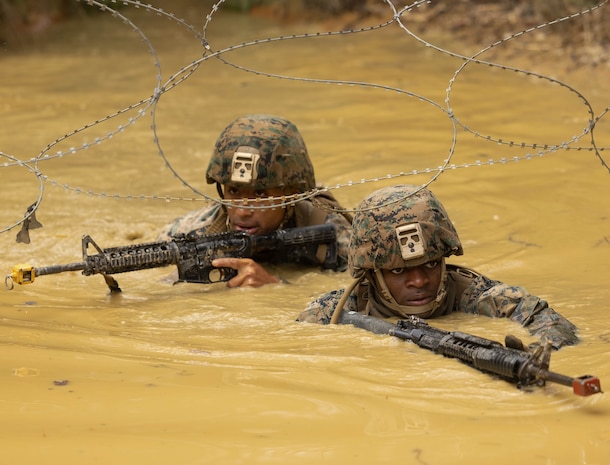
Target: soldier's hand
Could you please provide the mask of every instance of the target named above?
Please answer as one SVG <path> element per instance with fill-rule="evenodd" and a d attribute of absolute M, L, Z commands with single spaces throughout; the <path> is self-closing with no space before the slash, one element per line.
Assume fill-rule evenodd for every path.
<path fill-rule="evenodd" d="M 230 288 L 243 287 L 258 287 L 269 284 L 282 282 L 279 278 L 267 272 L 260 264 L 249 258 L 218 258 L 211 261 L 214 267 L 222 268 L 226 267 L 235 269 L 238 273 L 235 277 L 228 281 L 226 285 Z"/>

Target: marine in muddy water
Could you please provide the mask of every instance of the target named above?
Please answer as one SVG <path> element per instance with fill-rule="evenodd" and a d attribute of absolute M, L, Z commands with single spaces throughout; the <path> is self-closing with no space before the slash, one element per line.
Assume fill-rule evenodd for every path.
<path fill-rule="evenodd" d="M 271 115 L 255 114 L 240 117 L 231 122 L 220 134 L 206 172 L 206 179 L 209 184 L 216 184 L 219 197 L 233 202 L 229 205 L 217 204 L 193 211 L 167 225 L 158 238 L 168 240 L 178 235 L 197 231 L 199 235 L 216 234 L 229 231 L 244 231 L 252 235 L 264 235 L 276 230 L 332 223 L 337 235 L 337 271 L 345 271 L 347 267 L 347 254 L 351 229 L 351 215 L 332 211 L 341 207 L 329 192 L 321 192 L 310 198 L 292 203 L 274 206 L 281 199 L 316 189 L 314 170 L 304 141 L 296 126 L 285 118 Z M 282 282 L 281 278 L 270 273 L 260 264 L 250 258 L 220 258 L 213 261 L 213 266 L 233 268 L 238 271 L 237 275 L 226 283 L 228 287 L 257 287 L 267 284 Z M 270 208 L 251 208 L 250 205 L 266 206 Z"/>
<path fill-rule="evenodd" d="M 311 302 L 299 316 L 298 321 L 325 323 L 337 322 L 341 311 L 354 311 L 381 318 L 416 316 L 426 319 L 442 316 L 456 311 L 498 317 L 505 317 L 519 323 L 542 340 L 550 340 L 554 349 L 578 343 L 577 327 L 551 308 L 546 301 L 531 294 L 523 287 L 511 286 L 489 278 L 465 267 L 445 263 L 446 257 L 463 254 L 463 249 L 457 233 L 444 207 L 432 192 L 422 187 L 407 185 L 379 189 L 362 201 L 354 217 L 353 230 L 348 257 L 350 274 L 356 279 L 348 289 L 332 291 Z"/>

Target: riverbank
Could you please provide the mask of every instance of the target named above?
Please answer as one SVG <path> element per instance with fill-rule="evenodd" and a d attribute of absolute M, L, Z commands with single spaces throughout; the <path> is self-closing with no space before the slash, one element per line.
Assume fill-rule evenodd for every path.
<path fill-rule="evenodd" d="M 550 0 L 531 2 L 524 0 L 504 1 L 449 0 L 425 3 L 402 15 L 403 23 L 416 34 L 435 35 L 444 34 L 470 48 L 473 53 L 521 31 L 532 30 L 518 41 L 512 41 L 509 53 L 525 56 L 534 63 L 541 59 L 553 59 L 561 61 L 571 70 L 581 67 L 610 69 L 610 31 L 604 26 L 610 23 L 610 9 L 604 1 L 599 9 L 590 0 L 569 0 L 558 3 Z M 273 0 L 226 0 L 219 7 L 233 9 L 245 14 L 264 16 L 279 22 L 318 22 L 333 30 L 353 29 L 388 19 L 388 6 L 380 0 L 303 0 L 290 2 Z M 56 0 L 0 0 L 0 43 L 11 48 L 25 48 L 38 41 L 56 24 L 71 19 L 98 14 L 100 8 L 76 1 Z M 194 6 L 208 12 L 216 2 L 209 0 L 158 0 L 152 5 L 171 12 Z M 112 2 L 111 7 L 123 9 L 132 7 Z M 592 9 L 584 14 L 577 14 L 588 8 Z M 571 17 L 565 21 L 556 21 L 563 17 Z"/>
<path fill-rule="evenodd" d="M 440 1 L 422 5 L 411 12 L 405 12 L 402 16 L 403 22 L 412 32 L 429 36 L 450 35 L 453 40 L 467 46 L 474 53 L 508 37 L 529 30 L 527 40 L 512 41 L 509 54 L 526 56 L 532 63 L 551 57 L 563 61 L 570 71 L 580 67 L 610 69 L 610 33 L 604 25 L 610 23 L 610 10 L 608 6 L 597 8 L 591 6 L 596 3 L 579 0 L 561 3 L 546 1 L 531 2 L 527 1 L 492 1 L 460 0 L 456 1 Z M 356 29 L 388 18 L 388 7 L 378 0 L 346 0 L 326 3 L 313 0 L 303 0 L 299 2 L 264 2 L 251 8 L 250 14 L 270 17 L 282 22 L 297 22 L 320 21 L 333 30 Z M 563 21 L 556 21 L 563 17 L 571 19 Z"/>

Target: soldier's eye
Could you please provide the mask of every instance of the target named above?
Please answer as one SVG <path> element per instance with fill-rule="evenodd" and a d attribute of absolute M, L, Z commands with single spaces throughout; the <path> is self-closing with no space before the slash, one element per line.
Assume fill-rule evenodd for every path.
<path fill-rule="evenodd" d="M 436 268 L 440 263 L 441 262 L 437 260 L 434 260 L 427 262 L 424 266 L 430 269 Z"/>
<path fill-rule="evenodd" d="M 399 275 L 403 273 L 406 269 L 407 268 L 393 268 L 395 269 L 391 269 L 391 273 L 397 275 Z"/>
<path fill-rule="evenodd" d="M 255 198 L 264 198 L 269 196 L 267 192 L 268 191 L 262 190 L 257 190 L 254 192 Z"/>

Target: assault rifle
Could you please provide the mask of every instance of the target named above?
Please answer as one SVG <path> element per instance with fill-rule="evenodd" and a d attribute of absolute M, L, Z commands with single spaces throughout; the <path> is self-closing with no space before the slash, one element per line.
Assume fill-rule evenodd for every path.
<path fill-rule="evenodd" d="M 12 273 L 6 276 L 5 284 L 8 289 L 14 288 L 13 283 L 24 284 L 32 283 L 37 276 L 81 270 L 84 275 L 102 274 L 111 292 L 122 292 L 117 282 L 107 275 L 173 265 L 177 265 L 178 273 L 178 282 L 201 283 L 207 284 L 226 281 L 237 275 L 237 270 L 230 268 L 218 268 L 211 265 L 213 259 L 226 257 L 251 258 L 257 261 L 273 263 L 295 263 L 313 266 L 321 264 L 323 269 L 336 269 L 337 263 L 336 232 L 333 224 L 277 230 L 266 235 L 252 236 L 243 231 L 234 231 L 211 235 L 203 235 L 197 230 L 187 234 L 178 236 L 168 241 L 160 241 L 102 249 L 86 234 L 82 239 L 83 262 L 37 267 L 24 264 L 13 267 Z M 98 253 L 92 255 L 88 254 L 88 245 L 94 246 Z"/>
<path fill-rule="evenodd" d="M 481 371 L 495 375 L 510 382 L 515 382 L 518 388 L 534 384 L 542 387 L 548 381 L 572 387 L 575 395 L 586 396 L 602 392 L 599 378 L 589 375 L 573 378 L 549 371 L 551 347 L 550 343 L 539 346 L 531 352 L 505 346 L 495 341 L 456 331 L 450 332 L 430 326 L 418 317 L 412 316 L 395 324 L 351 311 L 342 313 L 339 322 L 343 324 L 350 324 L 377 334 L 388 334 L 414 343 L 421 347 L 451 358 L 455 358 Z"/>

